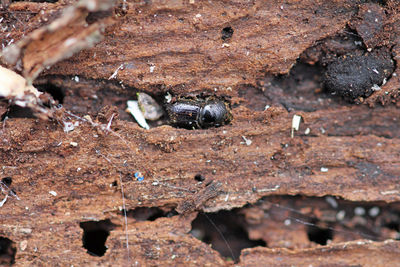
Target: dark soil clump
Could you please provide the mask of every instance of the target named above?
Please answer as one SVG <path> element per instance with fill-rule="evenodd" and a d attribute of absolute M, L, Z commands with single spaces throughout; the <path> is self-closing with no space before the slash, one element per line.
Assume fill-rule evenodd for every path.
<path fill-rule="evenodd" d="M 380 85 L 383 83 L 384 79 L 390 76 L 394 69 L 394 64 L 390 57 L 390 53 L 379 51 L 375 53 L 368 53 L 364 55 L 348 55 L 339 57 L 336 61 L 332 62 L 327 68 L 324 79 L 326 88 L 331 92 L 345 97 L 351 100 L 360 97 L 368 97 L 374 90 L 374 85 Z"/>

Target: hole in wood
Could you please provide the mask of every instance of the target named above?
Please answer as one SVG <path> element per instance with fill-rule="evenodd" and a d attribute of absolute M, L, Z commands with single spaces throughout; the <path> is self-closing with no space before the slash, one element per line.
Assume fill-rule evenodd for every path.
<path fill-rule="evenodd" d="M 15 105 L 11 105 L 13 106 L 9 106 L 7 112 L 3 113 L 1 117 L 1 121 L 3 121 L 7 118 L 35 118 L 31 109 L 30 108 L 26 108 Z"/>
<path fill-rule="evenodd" d="M 87 249 L 87 253 L 91 255 L 100 257 L 104 255 L 107 249 L 105 245 L 106 240 L 109 235 L 110 231 L 114 229 L 115 225 L 108 219 L 107 220 L 80 222 L 80 226 L 84 231 L 82 240 L 83 242 L 83 248 Z"/>
<path fill-rule="evenodd" d="M 328 241 L 333 239 L 333 231 L 330 229 L 317 226 L 314 222 L 313 225 L 309 225 L 307 229 L 307 234 L 310 241 L 317 243 L 321 245 L 326 245 Z"/>
<path fill-rule="evenodd" d="M 26 2 L 41 3 L 55 3 L 59 1 L 57 0 L 27 0 L 29 1 L 23 0 L 13 0 L 10 2 Z"/>
<path fill-rule="evenodd" d="M 39 91 L 48 93 L 52 96 L 54 100 L 58 101 L 59 104 L 62 104 L 64 100 L 65 94 L 62 88 L 56 86 L 50 83 L 46 83 L 48 84 L 36 85 L 35 86 Z"/>
<path fill-rule="evenodd" d="M 266 242 L 262 240 L 250 240 L 244 226 L 245 222 L 243 216 L 237 212 L 237 209 L 232 211 L 222 211 L 215 213 L 199 213 L 195 220 L 192 223 L 192 227 L 191 234 L 198 239 L 208 244 L 211 244 L 213 249 L 217 250 L 222 256 L 233 259 L 237 263 L 239 259 L 241 250 L 245 248 L 250 248 L 258 246 L 266 246 Z"/>
<path fill-rule="evenodd" d="M 223 41 L 227 41 L 229 39 L 233 36 L 234 31 L 232 27 L 228 26 L 228 27 L 223 28 L 221 32 L 221 38 Z"/>
<path fill-rule="evenodd" d="M 7 186 L 8 187 L 10 186 L 12 182 L 12 178 L 10 177 L 3 177 L 5 178 L 1 178 L 3 179 L 1 180 L 3 184 Z"/>
<path fill-rule="evenodd" d="M 200 174 L 196 174 L 194 178 L 195 180 L 201 182 L 205 180 L 205 177 L 204 176 Z"/>
<path fill-rule="evenodd" d="M 15 243 L 9 239 L 4 237 L 0 237 L 0 266 L 9 266 L 15 263 L 15 256 L 16 252 Z"/>
<path fill-rule="evenodd" d="M 132 210 L 128 210 L 126 213 L 128 217 L 133 218 L 137 221 L 154 221 L 159 218 L 164 217 L 171 217 L 177 215 L 177 212 L 173 209 L 163 209 L 156 207 L 139 207 Z M 122 211 L 122 216 L 124 213 L 124 211 Z"/>

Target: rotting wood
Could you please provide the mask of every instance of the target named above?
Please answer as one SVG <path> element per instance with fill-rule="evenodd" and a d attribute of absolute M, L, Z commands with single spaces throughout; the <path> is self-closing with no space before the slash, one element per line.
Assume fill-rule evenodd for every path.
<path fill-rule="evenodd" d="M 128 3 L 127 11 L 118 6 L 106 32 L 104 41 L 45 72 L 41 78 L 68 90 L 65 106 L 83 115 L 89 112 L 93 115 L 105 103 L 134 95 L 136 87 L 160 97 L 168 90 L 176 94 L 196 94 L 202 92 L 230 97 L 234 119 L 230 125 L 214 129 L 192 131 L 163 126 L 146 131 L 132 123 L 115 119 L 110 128 L 122 138 L 80 122 L 71 133 L 65 133 L 59 122 L 12 118 L 4 121 L 1 128 L 0 158 L 3 164 L 2 177 L 12 177 L 12 188 L 22 200 L 10 197 L 0 210 L 1 219 L 0 234 L 12 240 L 17 249 L 16 263 L 20 265 L 44 265 L 52 261 L 64 265 L 126 265 L 128 260 L 121 209 L 120 175 L 123 183 L 128 210 L 138 207 L 178 208 L 179 215 L 154 221 L 137 222 L 129 217 L 130 264 L 161 265 L 232 265 L 214 250 L 189 234 L 196 210 L 213 211 L 238 207 L 255 202 L 265 196 L 278 195 L 338 196 L 354 201 L 400 201 L 398 182 L 400 176 L 398 108 L 392 105 L 370 109 L 366 106 L 352 105 L 330 97 L 302 97 L 302 93 L 279 91 L 264 84 L 263 73 L 286 75 L 302 52 L 318 41 L 335 34 L 344 28 L 358 12 L 358 3 L 353 1 L 323 2 L 287 2 L 283 5 L 260 2 L 248 4 L 229 3 L 175 2 L 167 4 L 161 1 L 149 3 Z M 363 263 L 363 259 L 376 259 L 378 265 L 397 263 L 399 243 L 395 241 L 376 242 L 357 241 L 348 243 L 335 243 L 322 247 L 295 250 L 259 248 L 243 251 L 240 264 L 250 266 L 259 262 L 307 264 L 306 260 L 317 262 L 318 258 L 344 264 Z M 82 230 L 78 223 L 109 219 L 115 226 L 107 240 L 108 251 L 102 258 L 90 256 L 82 246 Z M 392 76 L 383 90 L 371 96 L 384 103 L 397 100 L 398 78 Z M 397 52 L 399 25 L 393 0 L 387 2 L 388 25 L 393 27 L 394 39 L 385 39 Z M 60 13 L 60 5 L 12 3 L 10 10 L 25 5 L 36 13 L 43 7 L 50 8 L 32 20 L 47 16 L 53 19 Z M 291 121 L 294 114 L 302 115 L 303 121 L 294 138 L 290 138 Z M 105 124 L 117 108 L 113 107 L 96 117 Z M 221 41 L 221 30 L 226 27 L 233 28 L 233 35 Z M 209 181 L 222 186 L 210 193 L 204 185 Z M 26 28 L 20 26 L 13 34 L 15 40 L 20 39 Z M 141 182 L 133 179 L 136 171 L 143 172 L 145 179 Z M 199 173 L 207 179 L 199 184 L 194 178 Z M 266 92 L 253 87 L 258 82 Z M 266 104 L 272 104 L 268 110 L 261 111 Z M 76 75 L 82 83 L 70 79 Z M 98 103 L 92 93 L 101 97 Z M 248 146 L 243 139 L 251 140 Z"/>

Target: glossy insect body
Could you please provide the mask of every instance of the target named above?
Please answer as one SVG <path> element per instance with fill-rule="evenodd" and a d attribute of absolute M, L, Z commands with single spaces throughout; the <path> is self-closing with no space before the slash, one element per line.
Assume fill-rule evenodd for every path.
<path fill-rule="evenodd" d="M 181 99 L 173 103 L 167 105 L 167 111 L 170 118 L 171 123 L 177 126 L 190 129 L 195 128 L 199 128 L 218 127 L 227 123 L 231 120 L 231 115 L 227 104 L 222 101 L 216 100 L 201 100 Z"/>

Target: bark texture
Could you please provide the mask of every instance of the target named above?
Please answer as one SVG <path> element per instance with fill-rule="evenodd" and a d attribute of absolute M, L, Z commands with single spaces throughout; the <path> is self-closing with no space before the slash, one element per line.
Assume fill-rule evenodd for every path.
<path fill-rule="evenodd" d="M 393 0 L 381 5 L 362 1 L 307 1 L 300 1 L 137 1 L 119 2 L 97 1 L 42 3 L 25 2 L 3 3 L 1 43 L 5 46 L 1 59 L 2 65 L 21 73 L 38 88 L 51 94 L 64 105 L 47 121 L 28 117 L 29 112 L 11 105 L 6 101 L 0 102 L 2 121 L 0 132 L 1 191 L 6 200 L 0 208 L 0 264 L 22 266 L 58 265 L 63 266 L 227 266 L 236 263 L 241 266 L 336 265 L 386 266 L 398 264 L 400 220 L 400 134 L 398 96 L 399 92 L 400 16 L 399 2 Z M 147 92 L 161 103 L 168 92 L 175 98 L 213 96 L 228 102 L 233 116 L 232 123 L 218 128 L 188 130 L 155 123 L 150 130 L 141 129 L 125 111 L 125 101 L 134 98 L 137 91 Z M 358 55 L 381 50 L 391 55 L 395 69 L 371 96 L 350 101 L 329 94 L 324 90 L 323 77 L 326 66 L 345 55 Z M 204 212 L 218 229 L 209 239 L 226 238 L 210 246 L 200 240 L 208 230 L 195 225 Z M 247 243 L 259 239 L 266 247 L 251 248 L 236 236 L 225 231 L 229 221 L 236 223 L 233 227 L 244 229 Z M 327 233 L 329 242 L 320 243 L 312 238 L 313 229 Z M 303 117 L 299 129 L 291 136 L 293 115 Z M 124 211 L 128 214 L 128 229 L 125 228 Z M 72 131 L 66 131 L 66 123 L 74 125 Z M 100 244 L 95 250 L 89 245 Z"/>

